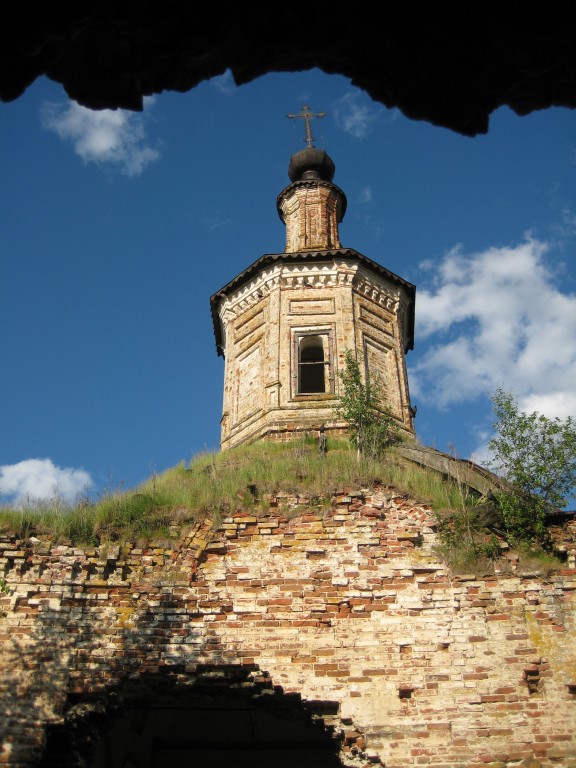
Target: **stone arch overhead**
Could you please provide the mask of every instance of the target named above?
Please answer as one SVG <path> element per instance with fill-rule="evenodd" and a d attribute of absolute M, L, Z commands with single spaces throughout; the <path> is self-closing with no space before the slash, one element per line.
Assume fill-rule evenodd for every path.
<path fill-rule="evenodd" d="M 4 12 L 0 33 L 0 100 L 8 102 L 18 98 L 41 75 L 60 83 L 71 98 L 92 109 L 115 108 L 142 109 L 143 97 L 167 90 L 186 93 L 203 81 L 230 71 L 238 86 L 271 72 L 293 72 L 317 68 L 329 74 L 341 74 L 379 103 L 400 109 L 407 117 L 446 127 L 469 137 L 488 132 L 490 114 L 504 104 L 520 116 L 553 106 L 576 108 L 576 22 L 569 3 L 531 6 L 441 3 L 420 6 L 417 13 L 404 4 L 346 6 L 345 15 L 329 2 L 300 5 L 227 4 L 225 14 L 219 6 L 176 0 L 167 5 L 148 2 L 125 4 L 88 0 L 82 3 L 13 4 Z"/>
<path fill-rule="evenodd" d="M 159 673 L 132 675 L 110 690 L 97 694 L 72 694 L 68 696 L 63 722 L 47 727 L 46 747 L 37 768 L 83 764 L 88 768 L 111 768 L 128 765 L 140 768 L 150 765 L 189 765 L 195 758 L 216 767 L 228 765 L 245 766 L 274 765 L 278 768 L 287 768 L 295 763 L 303 768 L 339 768 L 351 764 L 358 768 L 380 762 L 366 757 L 364 737 L 350 720 L 341 721 L 338 701 L 305 700 L 297 693 L 287 693 L 256 665 L 228 664 L 205 664 L 196 666 L 194 670 L 166 669 Z"/>

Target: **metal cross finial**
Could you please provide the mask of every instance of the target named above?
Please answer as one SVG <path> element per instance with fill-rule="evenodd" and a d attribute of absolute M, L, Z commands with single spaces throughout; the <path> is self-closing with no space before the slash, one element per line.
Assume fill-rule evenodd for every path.
<path fill-rule="evenodd" d="M 304 120 L 305 124 L 305 141 L 309 147 L 314 147 L 313 143 L 315 140 L 312 134 L 311 125 L 311 121 L 314 117 L 319 119 L 326 116 L 326 113 L 322 112 L 316 114 L 310 111 L 309 106 L 305 104 L 302 108 L 302 112 L 298 114 L 291 113 L 286 116 L 289 118 L 299 118 Z"/>

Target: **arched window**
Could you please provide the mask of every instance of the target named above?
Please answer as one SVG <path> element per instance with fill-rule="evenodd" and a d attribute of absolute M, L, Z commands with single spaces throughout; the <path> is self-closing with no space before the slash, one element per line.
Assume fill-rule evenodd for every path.
<path fill-rule="evenodd" d="M 325 358 L 324 341 L 322 335 L 302 335 L 298 341 L 298 394 L 326 393 Z"/>

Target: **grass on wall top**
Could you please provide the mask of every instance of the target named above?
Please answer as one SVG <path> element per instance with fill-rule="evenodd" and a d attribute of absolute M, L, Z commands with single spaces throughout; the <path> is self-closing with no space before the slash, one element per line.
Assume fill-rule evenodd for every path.
<path fill-rule="evenodd" d="M 0 530 L 13 532 L 18 535 L 49 534 L 57 540 L 96 545 L 105 541 L 124 540 L 149 540 L 153 538 L 175 538 L 182 529 L 205 516 L 217 521 L 238 510 L 250 510 L 259 515 L 267 514 L 269 495 L 295 495 L 308 497 L 312 506 L 321 510 L 329 507 L 331 497 L 338 493 L 369 489 L 382 484 L 397 488 L 399 493 L 407 493 L 439 510 L 464 506 L 473 502 L 461 486 L 443 479 L 438 474 L 407 463 L 391 448 L 377 461 L 357 458 L 356 451 L 344 440 L 329 440 L 325 456 L 319 453 L 316 439 L 302 438 L 288 443 L 261 442 L 220 452 L 198 454 L 188 465 L 183 463 L 152 477 L 135 489 L 108 492 L 93 500 L 85 498 L 71 504 L 56 496 L 49 500 L 33 500 L 17 508 L 0 507 Z"/>

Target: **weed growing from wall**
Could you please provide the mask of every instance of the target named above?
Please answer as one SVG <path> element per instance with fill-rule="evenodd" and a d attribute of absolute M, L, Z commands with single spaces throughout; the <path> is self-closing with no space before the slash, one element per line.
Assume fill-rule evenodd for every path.
<path fill-rule="evenodd" d="M 372 372 L 365 382 L 362 378 L 360 362 L 350 350 L 345 350 L 345 368 L 339 373 L 341 382 L 339 402 L 335 412 L 348 423 L 351 443 L 356 446 L 359 458 L 363 456 L 375 459 L 379 458 L 387 447 L 398 440 L 398 436 L 394 420 L 387 408 L 384 387 L 381 379 L 376 372 Z"/>

